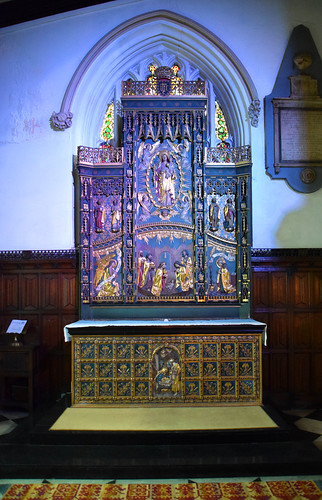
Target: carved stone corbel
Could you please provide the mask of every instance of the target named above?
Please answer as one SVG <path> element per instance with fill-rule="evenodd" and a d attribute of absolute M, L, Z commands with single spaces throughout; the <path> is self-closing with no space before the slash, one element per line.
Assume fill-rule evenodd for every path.
<path fill-rule="evenodd" d="M 64 130 L 71 127 L 72 123 L 73 113 L 69 112 L 57 112 L 59 113 L 53 112 L 50 120 L 51 122 L 52 128 L 55 130 Z"/>

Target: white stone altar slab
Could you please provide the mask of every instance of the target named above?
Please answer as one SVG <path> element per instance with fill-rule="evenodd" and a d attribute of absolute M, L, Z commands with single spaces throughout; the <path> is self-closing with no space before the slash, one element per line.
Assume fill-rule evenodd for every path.
<path fill-rule="evenodd" d="M 99 329 L 109 327 L 132 327 L 136 328 L 154 326 L 163 327 L 172 326 L 185 327 L 183 326 L 195 327 L 199 326 L 204 327 L 237 326 L 256 326 L 263 329 L 263 344 L 266 345 L 267 337 L 267 328 L 266 324 L 249 318 L 247 319 L 223 319 L 198 319 L 194 320 L 190 319 L 180 319 L 163 318 L 161 319 L 146 319 L 110 320 L 82 320 L 69 324 L 64 327 L 64 337 L 66 342 L 71 341 L 72 335 L 69 330 L 74 330 L 76 335 L 79 328 L 97 328 Z"/>

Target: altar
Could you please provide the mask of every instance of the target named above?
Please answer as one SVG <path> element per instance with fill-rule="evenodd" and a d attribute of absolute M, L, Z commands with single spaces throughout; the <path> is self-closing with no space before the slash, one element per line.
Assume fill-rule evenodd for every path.
<path fill-rule="evenodd" d="M 103 128 L 104 143 L 98 148 L 79 146 L 74 170 L 80 274 L 80 320 L 65 327 L 65 338 L 72 341 L 72 405 L 77 406 L 178 406 L 259 405 L 262 399 L 261 350 L 266 325 L 250 319 L 251 270 L 250 261 L 251 235 L 251 152 L 249 146 L 234 145 L 222 112 L 215 100 L 214 89 L 203 80 L 186 81 L 179 65 L 154 67 L 151 63 L 146 81 L 127 80 L 122 83 L 121 114 L 117 114 L 113 101 L 108 105 Z M 209 145 L 211 124 L 216 127 L 216 147 Z M 212 92 L 209 102 L 207 92 Z"/>
<path fill-rule="evenodd" d="M 72 405 L 131 405 L 135 404 L 180 405 L 249 404 L 257 405 L 261 403 L 262 392 L 261 383 L 261 347 L 265 333 L 265 324 L 252 320 L 164 320 L 80 321 L 65 327 L 66 340 L 72 340 L 73 368 Z"/>

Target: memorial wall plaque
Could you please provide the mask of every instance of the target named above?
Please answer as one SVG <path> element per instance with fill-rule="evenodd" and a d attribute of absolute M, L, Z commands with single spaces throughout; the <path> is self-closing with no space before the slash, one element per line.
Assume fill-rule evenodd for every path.
<path fill-rule="evenodd" d="M 295 191 L 310 193 L 322 188 L 322 144 L 321 139 L 322 125 L 322 64 L 320 57 L 308 29 L 301 25 L 294 29 L 284 56 L 272 93 L 265 97 L 266 166 L 266 172 L 273 179 L 284 179 Z"/>

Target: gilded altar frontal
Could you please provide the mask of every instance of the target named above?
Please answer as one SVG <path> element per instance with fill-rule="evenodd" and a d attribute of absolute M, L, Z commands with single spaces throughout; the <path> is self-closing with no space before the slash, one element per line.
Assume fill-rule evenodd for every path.
<path fill-rule="evenodd" d="M 152 336 L 92 337 L 73 336 L 74 372 L 74 384 L 73 401 L 75 405 L 93 404 L 97 406 L 112 405 L 147 404 L 168 405 L 202 405 L 235 403 L 248 404 L 259 404 L 261 400 L 260 367 L 261 344 L 262 340 L 261 335 L 207 335 L 207 337 L 196 335 L 183 336 L 162 334 Z"/>

